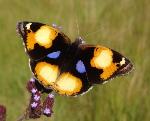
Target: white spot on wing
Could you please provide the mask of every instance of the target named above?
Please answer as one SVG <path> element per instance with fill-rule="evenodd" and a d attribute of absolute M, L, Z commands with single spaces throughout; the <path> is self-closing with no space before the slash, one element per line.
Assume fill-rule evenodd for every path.
<path fill-rule="evenodd" d="M 27 30 L 29 30 L 32 23 L 28 23 L 26 26 Z"/>
<path fill-rule="evenodd" d="M 124 63 L 125 65 L 125 59 L 124 56 L 120 62 L 121 67 Z"/>

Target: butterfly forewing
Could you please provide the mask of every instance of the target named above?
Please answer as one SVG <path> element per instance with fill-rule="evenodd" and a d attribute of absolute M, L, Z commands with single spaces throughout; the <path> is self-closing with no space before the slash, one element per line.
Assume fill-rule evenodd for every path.
<path fill-rule="evenodd" d="M 84 45 L 80 45 L 81 53 L 80 57 L 83 61 L 86 67 L 88 79 L 94 84 L 104 83 L 108 80 L 117 76 L 123 75 L 131 71 L 133 66 L 129 60 L 125 57 L 119 53 L 109 48 L 101 46 L 94 46 Z"/>
<path fill-rule="evenodd" d="M 17 30 L 19 34 L 20 34 L 23 39 L 23 42 L 25 46 L 26 51 L 30 58 L 34 60 L 37 60 L 46 56 L 50 53 L 60 51 L 62 53 L 64 53 L 69 46 L 70 45 L 70 41 L 69 38 L 57 29 L 53 27 L 49 26 L 45 24 L 34 22 L 19 22 L 17 26 Z"/>

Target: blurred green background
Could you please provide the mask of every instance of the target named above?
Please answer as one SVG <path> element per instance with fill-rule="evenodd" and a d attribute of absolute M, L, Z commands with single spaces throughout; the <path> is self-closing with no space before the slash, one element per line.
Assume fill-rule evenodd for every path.
<path fill-rule="evenodd" d="M 24 51 L 21 40 L 16 33 L 16 22 L 26 20 L 40 22 L 50 24 L 55 23 L 63 27 L 63 32 L 73 40 L 80 35 L 85 39 L 87 43 L 94 44 L 100 44 L 114 49 L 122 53 L 130 59 L 131 59 L 135 67 L 135 70 L 127 76 L 117 78 L 105 85 L 98 85 L 91 91 L 85 95 L 75 98 L 56 95 L 54 110 L 54 115 L 50 118 L 43 117 L 37 120 L 40 121 L 150 121 L 150 46 L 150 0 L 73 0 L 7 0 L 0 0 L 0 104 L 3 104 L 7 106 L 7 121 L 16 121 L 19 116 L 22 115 L 25 109 L 28 104 L 30 95 L 26 90 L 26 83 L 31 76 L 31 73 L 28 66 L 28 59 Z"/>

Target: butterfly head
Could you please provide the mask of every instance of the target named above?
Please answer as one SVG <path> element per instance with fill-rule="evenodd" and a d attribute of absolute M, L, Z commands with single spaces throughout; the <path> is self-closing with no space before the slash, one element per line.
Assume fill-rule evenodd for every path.
<path fill-rule="evenodd" d="M 74 42 L 72 44 L 76 46 L 78 46 L 85 43 L 85 42 L 82 37 L 77 37 L 79 38 L 76 38 Z"/>

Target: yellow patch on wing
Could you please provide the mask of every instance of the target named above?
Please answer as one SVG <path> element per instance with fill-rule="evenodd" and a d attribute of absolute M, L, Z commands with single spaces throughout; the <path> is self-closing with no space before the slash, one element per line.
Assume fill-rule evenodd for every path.
<path fill-rule="evenodd" d="M 113 52 L 108 48 L 99 46 L 95 48 L 94 51 L 94 56 L 91 60 L 90 62 L 91 66 L 96 68 L 98 69 L 102 69 L 103 71 L 104 72 L 100 74 L 100 78 L 104 80 L 106 80 L 111 76 L 112 76 L 115 71 L 117 71 L 118 67 L 117 68 L 117 63 L 113 63 Z M 119 63 L 122 64 L 124 63 L 124 61 L 123 59 L 122 62 Z"/>
<path fill-rule="evenodd" d="M 35 34 L 32 32 L 31 32 L 27 34 L 27 39 L 26 43 L 27 41 L 26 45 L 28 50 L 33 50 L 34 48 L 35 43 L 36 45 Z"/>
<path fill-rule="evenodd" d="M 55 30 L 57 29 L 44 25 L 46 26 L 41 26 L 41 28 L 35 33 L 35 37 L 36 41 L 39 45 L 44 46 L 46 48 L 48 48 L 52 46 L 52 43 L 54 39 L 55 39 L 58 34 L 58 30 Z"/>
<path fill-rule="evenodd" d="M 59 71 L 58 66 L 49 64 L 45 62 L 41 62 L 37 63 L 37 64 L 35 68 L 35 73 L 37 76 L 37 77 L 45 87 L 49 85 L 53 85 L 53 84 L 56 80 L 59 73 Z"/>
<path fill-rule="evenodd" d="M 59 78 L 56 83 L 55 89 L 57 90 L 59 94 L 62 94 L 71 95 L 75 94 L 81 90 L 82 86 L 82 81 L 80 80 L 81 79 L 74 76 L 68 72 L 69 73 L 63 73 Z"/>
<path fill-rule="evenodd" d="M 57 37 L 58 33 L 58 30 L 52 27 L 45 25 L 40 27 L 40 29 L 39 29 L 34 33 L 30 28 L 31 23 L 30 23 L 26 25 L 28 31 L 29 30 L 32 32 L 28 33 L 27 34 L 27 48 L 28 50 L 32 50 L 34 49 L 34 45 L 37 43 L 41 46 L 45 47 L 46 48 L 50 48 L 52 46 L 53 40 Z"/>
<path fill-rule="evenodd" d="M 115 63 L 112 63 L 111 65 L 104 69 L 103 68 L 103 72 L 104 73 L 100 74 L 100 78 L 102 78 L 104 80 L 108 79 L 115 71 L 117 71 L 118 68 Z"/>
<path fill-rule="evenodd" d="M 94 50 L 94 56 L 91 60 L 91 62 L 90 62 L 92 67 L 95 67 L 99 69 L 103 69 L 109 67 L 111 64 L 113 59 L 112 56 L 113 55 L 112 51 L 108 48 L 98 46 L 98 48 L 97 46 Z"/>

